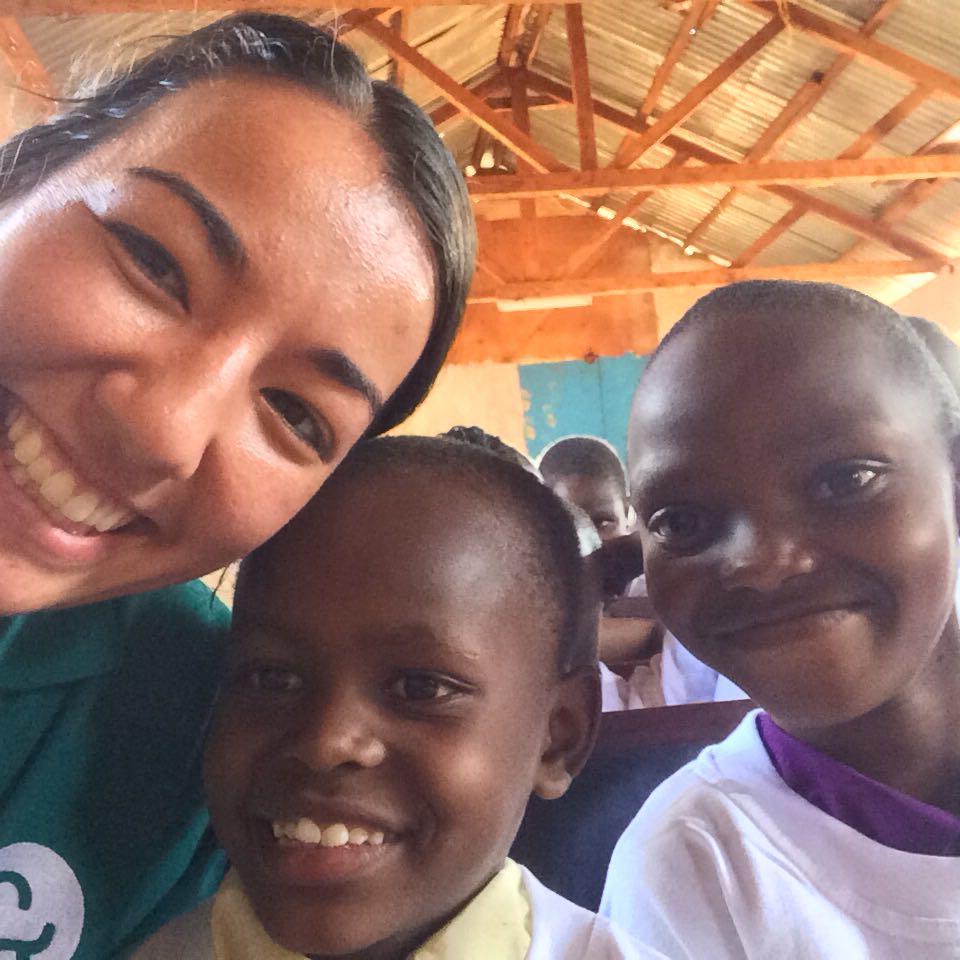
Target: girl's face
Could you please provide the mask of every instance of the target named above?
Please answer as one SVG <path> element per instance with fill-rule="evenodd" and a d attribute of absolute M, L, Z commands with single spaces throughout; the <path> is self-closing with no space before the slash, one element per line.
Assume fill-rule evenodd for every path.
<path fill-rule="evenodd" d="M 592 717 L 583 699 L 560 705 L 565 691 L 574 697 L 575 681 L 557 679 L 552 618 L 523 551 L 517 549 L 518 528 L 502 505 L 452 484 L 448 475 L 419 471 L 414 475 L 353 478 L 318 498 L 241 573 L 224 693 L 208 744 L 205 777 L 214 825 L 267 931 L 280 945 L 300 953 L 371 958 L 404 957 L 451 916 L 501 867 L 532 790 L 556 797 L 568 783 L 566 750 L 588 743 Z"/>
<path fill-rule="evenodd" d="M 159 103 L 117 140 L 99 147 L 7 210 L 0 226 L 0 423 L 6 448 L 0 466 L 0 614 L 84 602 L 188 579 L 243 555 L 283 524 L 325 480 L 408 373 L 425 345 L 434 308 L 432 259 L 414 214 L 386 181 L 379 151 L 360 128 L 334 107 L 294 84 L 241 77 L 194 86 Z"/>
<path fill-rule="evenodd" d="M 958 633 L 953 603 L 957 534 L 954 503 L 954 474 L 931 398 L 895 367 L 877 333 L 827 318 L 804 318 L 803 336 L 796 335 L 799 319 L 743 316 L 683 334 L 659 359 L 639 395 L 631 421 L 631 480 L 637 501 L 648 589 L 662 620 L 694 654 L 736 682 L 786 726 L 813 728 L 844 722 L 897 699 L 931 662 L 939 642 Z"/>

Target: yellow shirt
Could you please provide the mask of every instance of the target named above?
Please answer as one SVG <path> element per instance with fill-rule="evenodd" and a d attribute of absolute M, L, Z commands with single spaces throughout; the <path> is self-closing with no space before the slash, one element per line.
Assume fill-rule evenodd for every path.
<path fill-rule="evenodd" d="M 409 960 L 524 960 L 530 947 L 532 915 L 530 902 L 519 867 L 509 858 L 503 867 L 459 914 L 410 955 Z M 303 960 L 302 955 L 289 952 L 271 941 L 257 919 L 235 873 L 231 871 L 215 897 L 211 921 L 216 960 Z"/>

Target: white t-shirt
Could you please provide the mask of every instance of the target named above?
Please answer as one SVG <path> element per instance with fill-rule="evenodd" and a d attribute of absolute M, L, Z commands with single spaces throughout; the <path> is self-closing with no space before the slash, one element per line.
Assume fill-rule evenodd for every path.
<path fill-rule="evenodd" d="M 600 912 L 675 960 L 782 960 L 957 960 L 960 956 L 960 857 L 939 857 L 907 853 L 879 844 L 817 808 L 791 790 L 776 773 L 757 732 L 756 711 L 749 714 L 725 741 L 709 748 L 658 787 L 624 833 L 613 852 Z"/>

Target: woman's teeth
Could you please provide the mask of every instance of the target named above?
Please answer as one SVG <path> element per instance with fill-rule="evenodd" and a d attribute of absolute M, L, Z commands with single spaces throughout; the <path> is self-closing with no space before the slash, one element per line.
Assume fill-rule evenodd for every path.
<path fill-rule="evenodd" d="M 8 418 L 7 439 L 14 463 L 10 464 L 10 474 L 15 483 L 23 489 L 55 520 L 64 520 L 87 527 L 91 531 L 105 532 L 128 524 L 135 514 L 109 498 L 80 483 L 65 462 L 53 442 L 49 440 L 43 427 L 24 411 L 18 411 Z"/>
<path fill-rule="evenodd" d="M 342 823 L 322 825 L 308 818 L 301 818 L 293 821 L 272 821 L 272 830 L 274 837 L 279 840 L 292 840 L 305 844 L 318 845 L 324 847 L 340 847 L 348 845 L 362 845 L 379 846 L 384 843 L 385 836 L 382 831 L 369 831 L 361 826 L 349 827 Z"/>

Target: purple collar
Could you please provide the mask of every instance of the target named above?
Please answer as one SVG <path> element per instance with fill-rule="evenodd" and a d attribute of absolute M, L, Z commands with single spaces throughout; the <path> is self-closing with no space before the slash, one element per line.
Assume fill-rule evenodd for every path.
<path fill-rule="evenodd" d="M 960 856 L 960 817 L 914 798 L 865 776 L 792 736 L 777 725 L 764 711 L 757 716 L 758 733 L 778 774 L 792 790 L 824 812 L 883 845 L 906 852 L 937 856 Z"/>

